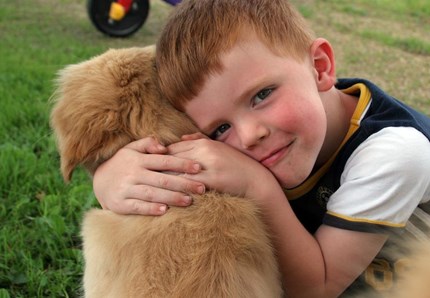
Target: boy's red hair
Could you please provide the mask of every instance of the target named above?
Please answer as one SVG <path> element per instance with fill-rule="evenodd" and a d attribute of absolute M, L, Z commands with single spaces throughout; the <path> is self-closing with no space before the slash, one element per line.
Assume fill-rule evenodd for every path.
<path fill-rule="evenodd" d="M 287 0 L 185 0 L 175 8 L 162 33 L 157 46 L 157 65 L 160 77 L 160 87 L 163 93 L 175 107 L 182 109 L 184 103 L 197 95 L 209 74 L 220 72 L 223 67 L 220 62 L 220 55 L 232 48 L 238 41 L 247 39 L 247 37 L 255 35 L 269 47 L 277 55 L 288 55 L 301 60 L 307 54 L 314 37 L 313 33 L 306 23 L 304 19 Z"/>

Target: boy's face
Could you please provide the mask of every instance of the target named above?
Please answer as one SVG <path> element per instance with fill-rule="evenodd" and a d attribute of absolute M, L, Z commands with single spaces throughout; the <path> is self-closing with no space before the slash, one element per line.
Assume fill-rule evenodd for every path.
<path fill-rule="evenodd" d="M 291 188 L 300 184 L 308 177 L 314 167 L 325 137 L 327 124 L 325 111 L 318 92 L 316 81 L 317 73 L 311 64 L 312 56 L 301 62 L 294 59 L 275 55 L 257 39 L 239 43 L 220 58 L 225 68 L 221 73 L 209 76 L 198 96 L 185 104 L 185 110 L 203 132 L 213 138 L 230 145 L 258 161 L 270 170 L 284 187 Z"/>

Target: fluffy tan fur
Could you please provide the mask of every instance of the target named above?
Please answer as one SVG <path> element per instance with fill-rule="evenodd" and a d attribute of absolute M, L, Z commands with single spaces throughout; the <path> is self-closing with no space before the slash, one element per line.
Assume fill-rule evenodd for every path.
<path fill-rule="evenodd" d="M 120 215 L 104 210 L 91 210 L 86 214 L 82 229 L 85 262 L 84 289 L 86 297 L 237 297 L 282 297 L 282 291 L 277 264 L 270 238 L 258 209 L 250 200 L 209 192 L 201 196 L 195 196 L 193 206 L 186 208 L 172 208 L 164 215 L 159 217 Z M 91 172 L 102 162 L 109 158 L 119 149 L 131 141 L 151 135 L 166 144 L 178 141 L 181 135 L 198 131 L 187 117 L 173 108 L 159 93 L 155 82 L 154 47 L 111 50 L 88 61 L 67 67 L 60 72 L 51 119 L 51 124 L 57 137 L 62 172 L 65 180 L 69 180 L 75 167 L 82 165 Z"/>

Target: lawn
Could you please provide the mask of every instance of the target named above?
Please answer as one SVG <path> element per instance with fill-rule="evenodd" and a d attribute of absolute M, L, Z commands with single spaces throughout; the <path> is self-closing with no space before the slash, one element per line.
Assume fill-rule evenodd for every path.
<path fill-rule="evenodd" d="M 161 1 L 151 1 L 151 11 L 147 22 L 143 28 L 130 38 L 122 39 L 109 38 L 98 32 L 91 24 L 86 13 L 86 3 L 82 0 L 55 0 L 12 1 L 0 0 L 0 225 L 0 298 L 13 297 L 78 297 L 80 293 L 83 264 L 79 228 L 83 212 L 97 204 L 92 192 L 91 181 L 84 171 L 78 170 L 70 184 L 64 184 L 59 171 L 59 159 L 49 124 L 50 98 L 53 91 L 56 72 L 68 64 L 76 63 L 101 53 L 110 48 L 142 46 L 154 43 L 168 13 L 173 8 Z M 337 57 L 338 76 L 356 76 L 370 79 L 398 98 L 430 115 L 430 0 L 401 1 L 373 0 L 342 1 L 338 0 L 302 1 L 294 0 L 319 35 L 332 41 Z"/>

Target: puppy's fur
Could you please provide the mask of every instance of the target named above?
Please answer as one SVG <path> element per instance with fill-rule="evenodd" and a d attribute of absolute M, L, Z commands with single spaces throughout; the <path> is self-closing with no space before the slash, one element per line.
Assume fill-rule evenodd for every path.
<path fill-rule="evenodd" d="M 185 208 L 171 208 L 165 215 L 157 217 L 124 215 L 118 215 L 106 210 L 91 210 L 86 214 L 82 229 L 85 262 L 84 289 L 86 297 L 248 297 L 282 297 L 282 291 L 277 264 L 269 235 L 258 209 L 251 201 L 243 198 L 210 192 L 201 196 L 194 196 L 193 206 Z M 61 157 L 61 168 L 65 180 L 69 180 L 75 167 L 82 165 L 92 173 L 100 164 L 129 142 L 148 136 L 154 136 L 166 145 L 178 141 L 181 135 L 196 132 L 196 128 L 186 116 L 173 108 L 160 94 L 156 86 L 156 74 L 154 64 L 154 47 L 111 50 L 86 62 L 66 67 L 59 74 L 57 91 L 54 95 L 55 103 L 51 117 L 51 124 L 57 137 L 58 146 Z"/>

